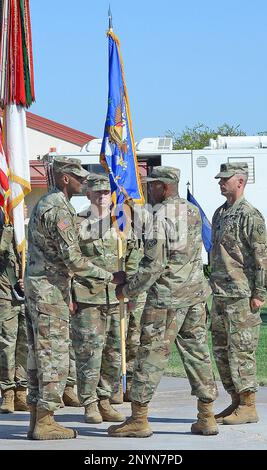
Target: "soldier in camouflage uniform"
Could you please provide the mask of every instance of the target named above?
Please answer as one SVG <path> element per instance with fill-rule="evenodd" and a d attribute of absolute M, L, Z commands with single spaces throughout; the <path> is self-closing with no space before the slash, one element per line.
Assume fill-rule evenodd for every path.
<path fill-rule="evenodd" d="M 223 385 L 227 392 L 231 395 L 232 404 L 216 416 L 217 421 L 226 424 L 238 424 L 249 423 L 258 421 L 255 405 L 255 394 L 257 388 L 255 351 L 257 347 L 261 320 L 260 315 L 260 307 L 264 304 L 266 292 L 266 258 L 267 260 L 265 222 L 260 212 L 247 202 L 243 195 L 248 176 L 248 165 L 243 163 L 227 163 L 221 165 L 220 172 L 215 178 L 220 179 L 219 183 L 222 195 L 226 197 L 227 201 L 215 211 L 212 222 L 213 244 L 211 256 L 211 284 L 213 292 L 213 303 L 211 315 L 211 323 L 214 355 Z"/>
<path fill-rule="evenodd" d="M 91 279 L 89 284 L 88 279 L 82 279 L 79 274 L 74 276 L 73 283 L 73 299 L 78 307 L 76 312 L 72 317 L 73 344 L 76 357 L 77 379 L 78 393 L 81 403 L 85 408 L 85 423 L 99 423 L 103 421 L 123 421 L 125 417 L 111 406 L 110 399 L 112 392 L 119 386 L 121 369 L 120 340 L 120 320 L 119 303 L 115 294 L 115 286 L 100 279 Z M 82 253 L 89 258 L 94 265 L 111 272 L 117 269 L 118 263 L 117 232 L 112 223 L 110 211 L 111 199 L 109 178 L 105 175 L 90 175 L 88 183 L 88 196 L 91 201 L 90 209 L 80 224 L 79 231 L 79 242 Z M 123 256 L 125 260 L 125 270 L 128 276 L 136 271 L 139 259 L 137 247 L 137 241 L 129 230 L 127 239 L 123 240 Z"/>
<path fill-rule="evenodd" d="M 140 335 L 141 331 L 140 322 L 146 300 L 146 292 L 142 292 L 138 297 L 135 302 L 128 302 L 128 309 L 129 314 L 128 319 L 128 324 L 126 340 L 126 391 L 123 396 L 123 401 L 130 402 L 130 392 L 132 384 L 134 366 L 135 360 L 140 342 Z M 146 228 L 149 227 L 151 217 L 151 213 L 146 210 L 146 207 L 135 204 L 133 207 L 133 229 L 135 234 L 138 238 L 138 242 L 140 262 L 144 254 L 144 248 Z"/>
<path fill-rule="evenodd" d="M 73 194 L 81 192 L 82 184 L 89 173 L 82 168 L 80 160 L 63 157 L 55 157 L 53 166 L 56 188 L 41 198 L 33 210 L 28 227 L 28 256 L 25 280 L 25 289 L 27 305 L 27 328 L 29 347 L 28 369 L 29 391 L 28 399 L 31 410 L 31 420 L 28 435 L 28 439 L 55 439 L 74 438 L 78 434 L 75 430 L 67 429 L 55 422 L 53 416 L 54 412 L 60 405 L 69 370 L 69 324 L 70 286 L 71 278 L 74 273 L 78 274 L 81 278 L 96 279 L 103 284 L 111 282 L 118 283 L 125 277 L 120 273 L 113 274 L 92 264 L 88 258 L 82 255 L 78 243 L 78 237 L 75 212 L 69 201 Z"/>
<path fill-rule="evenodd" d="M 127 319 L 126 346 L 126 390 L 124 394 L 121 382 L 119 388 L 112 396 L 111 403 L 118 404 L 125 402 L 130 402 L 130 391 L 132 383 L 134 364 L 137 352 L 140 342 L 140 321 L 142 313 L 143 312 L 146 299 L 146 293 L 144 292 L 138 296 L 135 302 L 130 301 L 127 305 L 128 314 Z M 151 214 L 147 211 L 145 207 L 135 204 L 131 204 L 132 218 L 132 228 L 138 241 L 138 262 L 142 259 L 144 251 L 144 242 L 145 230 L 150 218 Z"/>
<path fill-rule="evenodd" d="M 1 224 L 0 229 L 0 385 L 3 399 L 2 404 L 0 409 L 1 413 L 9 413 L 14 411 L 27 411 L 28 407 L 26 401 L 27 379 L 27 353 L 28 353 L 24 302 L 17 299 L 14 292 L 14 287 L 19 282 L 20 288 L 23 288 L 21 277 L 21 259 L 16 250 L 14 236 L 14 226 Z"/>
<path fill-rule="evenodd" d="M 209 292 L 208 286 L 204 277 L 201 256 L 202 247 L 201 228 L 201 219 L 198 209 L 186 200 L 180 198 L 178 194 L 179 170 L 171 167 L 154 167 L 149 182 L 149 192 L 153 203 L 161 203 L 154 216 L 153 232 L 145 242 L 144 256 L 139 265 L 139 270 L 126 285 L 116 287 L 117 298 L 129 297 L 130 299 L 147 290 L 147 300 L 141 320 L 141 336 L 134 369 L 132 386 L 130 396 L 132 403 L 132 416 L 119 426 L 111 426 L 108 431 L 110 436 L 119 437 L 149 437 L 152 431 L 147 420 L 148 405 L 167 365 L 172 345 L 176 338 L 185 369 L 191 385 L 192 394 L 198 396 L 198 421 L 191 426 L 192 433 L 208 435 L 217 434 L 218 430 L 212 409 L 213 402 L 217 395 L 217 390 L 213 376 L 207 340 L 205 301 Z"/>
<path fill-rule="evenodd" d="M 130 396 L 130 392 L 132 384 L 134 366 L 135 360 L 140 342 L 140 335 L 141 331 L 140 322 L 142 314 L 144 309 L 146 298 L 146 293 L 142 293 L 138 298 L 138 302 L 133 306 L 135 307 L 129 310 L 128 323 L 127 333 L 126 340 L 126 391 L 123 396 L 123 401 L 127 402 L 131 402 Z M 131 305 L 131 303 L 128 304 Z"/>

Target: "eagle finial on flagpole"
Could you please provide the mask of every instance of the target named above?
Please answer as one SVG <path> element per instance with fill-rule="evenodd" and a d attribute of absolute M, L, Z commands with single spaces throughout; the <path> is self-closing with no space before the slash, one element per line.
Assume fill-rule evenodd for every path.
<path fill-rule="evenodd" d="M 112 16 L 110 4 L 109 5 L 108 15 L 109 21 L 109 31 L 113 31 Z"/>

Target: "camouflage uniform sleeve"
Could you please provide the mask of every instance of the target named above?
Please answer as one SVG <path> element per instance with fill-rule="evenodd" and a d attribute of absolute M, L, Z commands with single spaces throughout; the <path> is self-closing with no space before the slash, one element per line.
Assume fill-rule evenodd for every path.
<path fill-rule="evenodd" d="M 127 240 L 127 244 L 125 262 L 125 269 L 126 273 L 129 277 L 133 275 L 137 272 L 140 259 L 140 252 L 137 239 L 132 233 L 132 237 Z"/>
<path fill-rule="evenodd" d="M 247 236 L 247 240 L 251 247 L 255 262 L 255 280 L 254 289 L 252 293 L 252 297 L 263 301 L 265 300 L 266 292 L 267 284 L 266 286 L 267 268 L 267 253 L 266 232 L 266 228 L 264 219 L 261 214 L 257 211 L 247 216 L 246 226 Z"/>
<path fill-rule="evenodd" d="M 113 275 L 101 268 L 96 266 L 86 257 L 82 255 L 78 242 L 78 235 L 75 223 L 67 210 L 61 209 L 54 212 L 49 211 L 44 214 L 46 228 L 53 238 L 62 257 L 62 259 L 70 272 L 84 278 L 94 278 L 102 280 L 107 283 L 113 279 Z"/>
<path fill-rule="evenodd" d="M 160 276 L 164 270 L 167 263 L 165 226 L 163 220 L 157 220 L 155 217 L 153 225 L 153 238 L 150 238 L 145 241 L 144 251 L 144 255 L 139 264 L 138 272 L 127 282 L 123 289 L 124 296 L 133 299 L 143 292 L 147 291 Z"/>
<path fill-rule="evenodd" d="M 3 255 L 9 254 L 10 250 L 10 247 L 13 241 L 13 234 L 14 234 L 13 230 L 13 226 L 9 225 L 5 225 L 0 231 L 0 254 Z"/>

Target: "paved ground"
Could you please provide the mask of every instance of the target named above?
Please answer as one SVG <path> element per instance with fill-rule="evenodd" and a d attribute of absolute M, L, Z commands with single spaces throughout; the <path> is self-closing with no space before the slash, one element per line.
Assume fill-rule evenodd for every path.
<path fill-rule="evenodd" d="M 94 425 L 88 425 L 83 422 L 83 408 L 72 408 L 66 407 L 57 413 L 57 420 L 65 425 L 74 427 L 78 429 L 79 435 L 77 439 L 60 441 L 28 441 L 26 438 L 29 416 L 28 412 L 18 412 L 6 415 L 0 415 L 0 450 L 6 450 L 49 450 L 53 449 L 62 450 L 72 449 L 81 450 L 117 450 L 123 448 L 129 450 L 151 450 L 222 449 L 236 449 L 240 450 L 267 449 L 267 387 L 261 387 L 257 395 L 257 408 L 260 419 L 259 423 L 255 424 L 232 426 L 219 426 L 220 435 L 207 437 L 191 435 L 190 430 L 191 423 L 196 419 L 196 398 L 190 396 L 190 391 L 187 380 L 170 377 L 164 377 L 152 402 L 149 409 L 150 422 L 154 432 L 152 437 L 144 439 L 125 438 L 121 439 L 108 437 L 106 431 L 108 424 Z M 220 386 L 220 396 L 217 400 L 215 410 L 218 411 L 228 403 L 228 398 Z M 127 415 L 130 415 L 130 403 L 117 407 Z"/>

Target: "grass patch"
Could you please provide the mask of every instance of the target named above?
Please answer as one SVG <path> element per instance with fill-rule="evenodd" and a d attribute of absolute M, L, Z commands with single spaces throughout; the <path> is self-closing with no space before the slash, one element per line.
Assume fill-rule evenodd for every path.
<path fill-rule="evenodd" d="M 260 385 L 267 385 L 267 367 L 266 363 L 267 353 L 267 308 L 262 313 L 262 320 L 263 322 L 261 326 L 259 342 L 256 354 L 257 360 L 257 375 L 258 381 Z M 172 352 L 169 361 L 167 369 L 165 373 L 168 375 L 182 377 L 187 377 L 181 360 L 175 345 L 173 345 Z M 212 358 L 213 369 L 215 374 L 216 379 L 219 379 L 219 375 L 217 369 L 212 353 L 211 340 L 211 335 L 209 331 L 209 347 L 211 352 Z"/>

